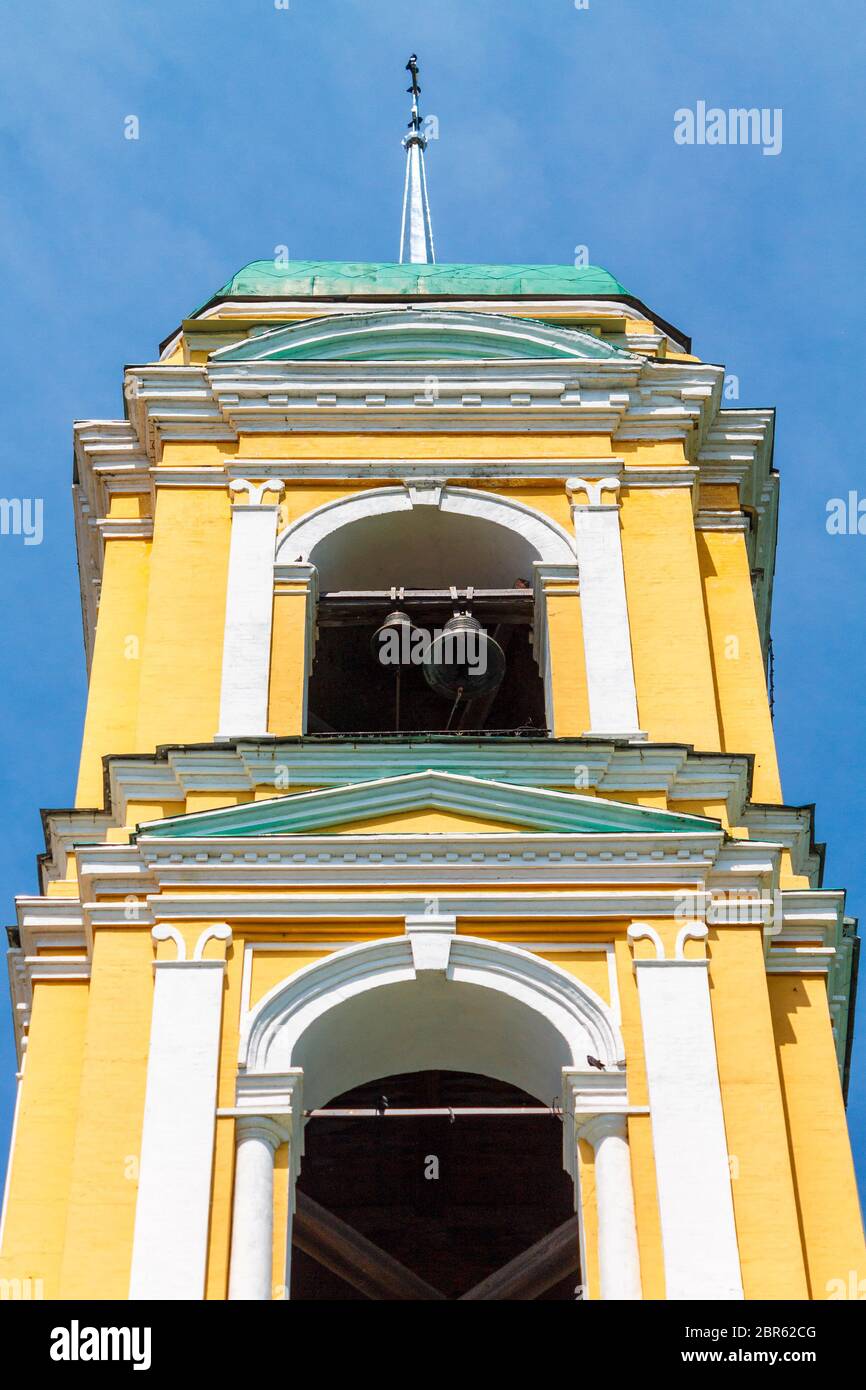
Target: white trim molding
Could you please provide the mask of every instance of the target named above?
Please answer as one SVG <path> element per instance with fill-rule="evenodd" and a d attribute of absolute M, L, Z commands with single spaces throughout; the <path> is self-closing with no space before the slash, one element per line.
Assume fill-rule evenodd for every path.
<path fill-rule="evenodd" d="M 591 728 L 589 737 L 613 736 L 638 739 L 645 737 L 639 729 L 635 681 L 632 657 L 617 496 L 620 489 L 620 477 L 612 475 L 594 479 L 574 476 L 565 482 L 570 497 L 580 579 L 581 607 Z M 586 503 L 575 501 L 575 494 L 586 493 Z M 605 493 L 615 501 L 603 502 Z"/>
<path fill-rule="evenodd" d="M 640 940 L 650 940 L 655 955 L 634 957 L 647 1073 L 662 1238 L 667 1300 L 742 1300 L 743 1291 L 708 980 L 707 957 L 685 957 L 686 940 L 705 941 L 708 930 L 703 922 L 688 922 L 678 931 L 674 959 L 666 958 L 658 930 L 645 923 L 635 923 L 627 930 L 633 949 Z"/>
<path fill-rule="evenodd" d="M 263 736 L 267 734 L 274 582 L 274 554 L 279 508 L 276 502 L 266 504 L 263 499 L 266 492 L 279 495 L 284 491 L 281 482 L 270 480 L 257 484 L 247 479 L 233 479 L 229 487 L 233 494 L 247 492 L 248 505 L 233 504 L 228 574 L 218 738 L 226 739 L 241 736 Z"/>
<path fill-rule="evenodd" d="M 136 1300 L 199 1300 L 204 1297 L 215 1125 L 215 1113 L 225 959 L 203 959 L 204 947 L 214 938 L 229 945 L 232 930 L 225 924 L 213 924 L 200 933 L 192 961 L 186 958 L 184 939 L 176 928 L 160 925 L 153 930 L 154 942 L 174 940 L 178 958 L 154 962 L 155 979 L 129 1297 Z"/>
<path fill-rule="evenodd" d="M 342 528 L 360 520 L 413 510 L 416 505 L 434 506 L 443 512 L 479 519 L 515 532 L 535 550 L 539 559 L 550 563 L 575 564 L 575 547 L 566 531 L 550 518 L 512 497 L 444 484 L 428 479 L 419 479 L 396 486 L 386 486 L 336 499 L 304 515 L 282 531 L 277 539 L 277 560 L 292 559 L 315 563 L 315 549 L 321 542 Z"/>

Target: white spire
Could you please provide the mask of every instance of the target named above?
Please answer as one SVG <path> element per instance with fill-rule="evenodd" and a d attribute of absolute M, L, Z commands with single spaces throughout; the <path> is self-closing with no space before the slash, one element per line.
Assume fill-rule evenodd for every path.
<path fill-rule="evenodd" d="M 418 59 L 413 53 L 406 66 L 411 75 L 412 83 L 408 90 L 412 96 L 412 107 L 409 127 L 410 133 L 402 139 L 407 155 L 401 228 L 399 262 L 436 263 L 426 179 L 425 158 L 427 139 L 422 129 L 422 118 L 419 111 L 418 100 L 421 90 L 418 80 Z"/>

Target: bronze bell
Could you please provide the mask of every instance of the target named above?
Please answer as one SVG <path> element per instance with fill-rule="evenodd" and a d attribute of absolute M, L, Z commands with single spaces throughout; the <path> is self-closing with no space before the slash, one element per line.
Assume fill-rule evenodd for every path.
<path fill-rule="evenodd" d="M 389 613 L 382 624 L 372 636 L 370 643 L 372 654 L 385 665 L 396 666 L 407 664 L 410 660 L 411 642 L 412 635 L 415 630 L 409 615 L 403 610 L 396 609 Z"/>
<path fill-rule="evenodd" d="M 424 650 L 424 676 L 428 684 L 437 694 L 453 699 L 459 696 L 466 701 L 494 692 L 502 682 L 506 667 L 506 657 L 501 647 L 470 613 L 456 613 Z"/>

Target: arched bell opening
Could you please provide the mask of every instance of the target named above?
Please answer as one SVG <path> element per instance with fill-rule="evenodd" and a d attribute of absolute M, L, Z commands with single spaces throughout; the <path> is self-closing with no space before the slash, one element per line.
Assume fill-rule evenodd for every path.
<path fill-rule="evenodd" d="M 431 505 L 408 505 L 359 517 L 317 539 L 308 556 L 318 572 L 317 644 L 308 689 L 308 720 L 310 732 L 545 732 L 546 724 L 545 691 L 533 644 L 535 621 L 535 565 L 543 556 L 531 525 L 520 531 L 521 512 L 493 503 L 484 504 L 491 516 Z M 395 609 L 404 616 L 394 643 L 386 631 Z"/>
<path fill-rule="evenodd" d="M 577 1138 L 580 1117 L 595 1117 L 596 1180 L 604 1297 L 632 1296 L 639 1282 L 624 1107 L 626 1098 L 622 1035 L 608 1004 L 568 972 L 522 948 L 457 933 L 446 917 L 407 917 L 405 934 L 348 946 L 299 971 L 267 992 L 241 1026 L 237 1099 L 245 1118 L 239 1129 L 240 1160 L 235 1183 L 231 1297 L 261 1297 L 271 1278 L 270 1203 L 266 1192 L 262 1226 L 249 1218 L 280 1133 L 288 1139 L 288 1249 L 298 1249 L 367 1298 L 428 1301 L 451 1297 L 489 1300 L 580 1297 L 583 1239 Z M 441 1157 L 422 1125 L 443 1119 L 450 1125 L 488 1121 L 483 1129 L 467 1128 L 449 1159 L 448 1185 L 432 1195 L 416 1183 L 443 1181 Z M 392 1182 L 399 1188 L 406 1221 L 417 1223 L 415 1266 L 392 1252 L 405 1237 L 389 1234 L 384 1193 Z M 321 1297 L 326 1276 L 306 1271 L 296 1289 L 299 1298 Z M 448 1214 L 436 1232 L 436 1200 Z M 483 1197 L 484 1185 L 501 1193 L 493 1204 Z M 403 1139 L 383 1127 L 408 1124 Z M 367 1110 L 367 1114 L 334 1115 L 340 1109 Z M 441 1146 L 457 1141 L 434 1130 Z M 426 1161 L 439 1158 L 438 1178 Z M 453 1265 L 449 1283 L 439 1266 Z M 354 1298 L 339 1288 L 327 1296 Z M 466 1169 L 482 1175 L 480 1189 Z M 343 1123 L 374 1128 L 340 1129 Z M 467 1108 L 494 1112 L 466 1115 Z"/>
<path fill-rule="evenodd" d="M 308 1120 L 305 1131 L 305 1153 L 297 1185 L 290 1295 L 294 1301 L 343 1301 L 390 1298 L 415 1300 L 456 1299 L 571 1301 L 580 1294 L 580 1249 L 572 1181 L 562 1168 L 562 1119 L 525 1090 L 492 1077 L 470 1072 L 431 1069 L 385 1076 L 349 1089 Z"/>

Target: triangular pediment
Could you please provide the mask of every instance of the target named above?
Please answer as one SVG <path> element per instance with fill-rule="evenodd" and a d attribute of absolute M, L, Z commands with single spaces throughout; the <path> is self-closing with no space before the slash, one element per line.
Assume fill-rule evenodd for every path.
<path fill-rule="evenodd" d="M 435 810 L 459 818 L 471 817 L 476 824 L 476 833 L 522 829 L 531 833 L 618 834 L 719 834 L 718 821 L 572 793 L 525 787 L 444 772 L 424 771 L 318 791 L 305 792 L 142 824 L 138 835 L 159 838 L 210 838 L 294 835 L 357 827 L 358 834 L 384 833 L 385 820 L 389 823 L 388 833 L 399 833 L 400 814 Z M 406 833 L 413 833 L 411 817 L 403 827 Z M 439 833 L 448 833 L 445 823 Z"/>
<path fill-rule="evenodd" d="M 638 359 L 587 331 L 553 326 L 537 320 L 459 310 L 410 308 L 325 317 L 273 328 L 210 354 L 212 362 L 351 361 L 375 362 L 402 361 L 562 359 L 577 361 L 620 360 L 628 362 Z"/>

